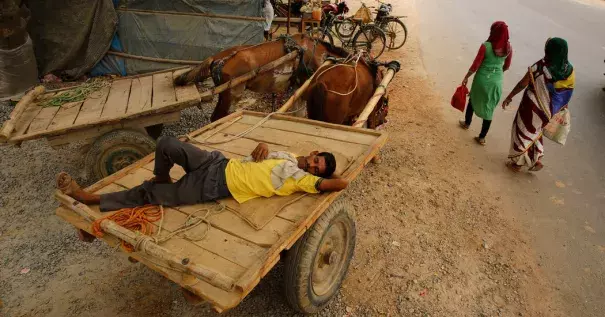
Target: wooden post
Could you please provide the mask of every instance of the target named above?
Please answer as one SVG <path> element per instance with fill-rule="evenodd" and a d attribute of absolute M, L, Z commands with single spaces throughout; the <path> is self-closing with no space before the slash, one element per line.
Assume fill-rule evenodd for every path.
<path fill-rule="evenodd" d="M 288 100 L 284 105 L 277 110 L 278 113 L 283 113 L 290 109 L 296 100 L 298 100 L 306 90 L 309 86 L 314 77 L 317 72 L 317 70 L 302 86 L 298 88 L 295 92 Z M 318 69 L 318 70 L 325 66 L 331 65 L 333 62 L 329 60 L 326 60 Z M 303 57 L 300 58 L 304 58 L 304 55 Z"/>
<path fill-rule="evenodd" d="M 155 259 L 163 261 L 176 270 L 183 271 L 224 290 L 229 291 L 233 288 L 235 281 L 231 278 L 204 266 L 195 263 L 188 258 L 175 254 L 167 249 L 153 242 L 149 236 L 139 234 L 125 228 L 110 220 L 105 220 L 101 222 L 101 227 L 105 232 L 114 236 L 134 246 L 138 246 L 137 252 L 142 252 Z M 94 212 L 86 205 L 77 201 L 61 192 L 60 190 L 55 190 L 55 198 L 63 205 L 89 221 L 92 222 L 98 219 Z"/>
<path fill-rule="evenodd" d="M 14 129 L 17 122 L 19 118 L 29 105 L 32 102 L 40 95 L 44 93 L 46 87 L 42 86 L 38 86 L 28 92 L 25 96 L 21 98 L 10 115 L 9 119 L 4 123 L 0 132 L 0 141 L 7 141 Z"/>
<path fill-rule="evenodd" d="M 398 62 L 393 61 L 388 63 L 388 69 L 386 74 L 370 99 L 362 112 L 359 116 L 357 120 L 353 125 L 353 127 L 362 127 L 367 120 L 369 116 L 372 112 L 380 99 L 386 92 L 388 85 L 393 78 L 395 74 L 399 71 L 400 66 Z"/>
<path fill-rule="evenodd" d="M 150 57 L 130 54 L 122 52 L 112 51 L 107 51 L 106 54 L 112 55 L 128 59 L 133 59 L 147 61 L 162 63 L 170 64 L 193 65 L 197 65 L 205 61 L 185 60 L 179 60 L 159 58 Z M 143 75 L 148 75 L 147 73 Z"/>
<path fill-rule="evenodd" d="M 288 0 L 288 5 L 287 22 L 287 33 L 289 36 L 290 32 L 290 26 L 291 10 L 291 0 Z"/>

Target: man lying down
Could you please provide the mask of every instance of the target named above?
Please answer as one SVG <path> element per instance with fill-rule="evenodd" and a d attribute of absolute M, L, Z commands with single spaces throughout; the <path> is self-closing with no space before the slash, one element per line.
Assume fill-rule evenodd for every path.
<path fill-rule="evenodd" d="M 154 178 L 128 190 L 100 195 L 92 194 L 85 191 L 64 171 L 57 176 L 57 187 L 64 193 L 78 201 L 89 205 L 100 204 L 100 211 L 109 211 L 140 206 L 148 204 L 170 206 L 189 205 L 212 201 L 231 196 L 240 204 L 257 197 L 285 196 L 298 192 L 316 193 L 342 190 L 347 187 L 349 181 L 336 177 L 331 178 L 336 168 L 336 161 L 333 154 L 325 152 L 319 153 L 315 151 L 304 157 L 298 157 L 286 152 L 269 152 L 268 144 L 260 143 L 248 158 L 240 159 L 228 159 L 218 151 L 208 152 L 172 137 L 162 137 L 157 142 L 155 158 Z M 187 173 L 174 184 L 168 173 L 175 164 L 180 165 Z"/>

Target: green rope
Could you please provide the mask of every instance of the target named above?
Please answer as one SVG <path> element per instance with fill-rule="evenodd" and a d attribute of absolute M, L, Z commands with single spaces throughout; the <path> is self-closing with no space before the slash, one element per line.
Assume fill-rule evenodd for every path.
<path fill-rule="evenodd" d="M 40 104 L 41 107 L 56 107 L 71 102 L 77 102 L 85 100 L 90 94 L 103 88 L 108 87 L 110 83 L 108 80 L 100 78 L 93 78 L 78 86 L 72 89 L 62 92 L 57 93 L 56 95 L 41 103 Z"/>

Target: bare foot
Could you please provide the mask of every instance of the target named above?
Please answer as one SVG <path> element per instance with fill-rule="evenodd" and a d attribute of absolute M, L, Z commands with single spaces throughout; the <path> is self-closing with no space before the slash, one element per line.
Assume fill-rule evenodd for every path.
<path fill-rule="evenodd" d="M 81 189 L 79 185 L 75 182 L 69 174 L 65 172 L 60 172 L 56 177 L 56 187 L 63 193 L 67 195 L 71 195 L 74 191 Z"/>
<path fill-rule="evenodd" d="M 99 204 L 100 200 L 100 196 L 98 195 L 91 194 L 83 190 L 80 185 L 76 183 L 70 175 L 65 172 L 62 172 L 57 175 L 56 180 L 56 187 L 63 193 L 71 197 L 80 202 L 87 204 Z"/>

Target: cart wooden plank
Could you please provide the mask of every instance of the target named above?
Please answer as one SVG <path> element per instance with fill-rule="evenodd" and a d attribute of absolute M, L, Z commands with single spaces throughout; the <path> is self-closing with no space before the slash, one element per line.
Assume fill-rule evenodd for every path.
<path fill-rule="evenodd" d="M 263 124 L 262 127 L 269 128 L 277 130 L 293 132 L 299 134 L 306 135 L 310 135 L 332 140 L 337 140 L 366 145 L 370 145 L 375 139 L 374 135 L 361 134 L 354 132 L 319 126 L 310 126 L 304 123 L 293 121 L 274 119 L 275 120 L 270 120 Z M 250 116 L 244 116 L 238 123 L 252 126 L 262 119 L 262 117 Z"/>
<path fill-rule="evenodd" d="M 109 94 L 102 112 L 101 118 L 108 119 L 122 116 L 126 113 L 132 80 L 130 79 L 120 79 L 112 82 Z"/>
<path fill-rule="evenodd" d="M 124 120 L 120 123 L 95 126 L 78 130 L 78 133 L 69 133 L 65 134 L 60 132 L 54 132 L 61 130 L 49 131 L 46 137 L 49 142 L 52 146 L 57 146 L 79 141 L 84 141 L 85 144 L 91 143 L 98 137 L 111 131 L 125 128 L 144 131 L 143 128 L 156 124 L 176 122 L 180 120 L 180 112 L 174 112 L 172 113 L 151 115 L 138 119 Z"/>
<path fill-rule="evenodd" d="M 126 114 L 134 113 L 139 112 L 146 109 L 151 108 L 152 104 L 153 80 L 153 76 L 146 76 L 132 79 L 131 91 L 130 94 Z"/>
<path fill-rule="evenodd" d="M 110 86 L 106 86 L 97 91 L 91 93 L 87 99 L 85 100 L 75 121 L 74 124 L 85 124 L 99 119 L 100 118 L 107 100 L 110 90 Z"/>
<path fill-rule="evenodd" d="M 240 295 L 234 292 L 228 292 L 220 289 L 205 282 L 173 270 L 167 270 L 165 266 L 159 264 L 155 261 L 146 257 L 146 255 L 137 252 L 128 254 L 137 260 L 142 264 L 150 268 L 169 279 L 179 284 L 183 287 L 207 299 L 212 305 L 219 307 L 233 307 L 241 300 Z M 64 207 L 59 207 L 56 212 L 57 216 L 72 224 L 77 228 L 92 233 L 90 230 L 90 223 L 72 211 Z M 101 239 L 112 247 L 116 247 L 120 242 L 118 239 L 110 235 L 106 235 Z"/>
<path fill-rule="evenodd" d="M 318 150 L 330 149 L 333 152 L 337 152 L 345 155 L 349 157 L 355 157 L 363 152 L 366 146 L 359 144 L 331 139 L 327 139 L 323 137 L 308 135 L 304 135 L 294 132 L 269 128 L 261 126 L 251 131 L 246 137 L 253 140 L 267 142 L 272 144 L 281 145 L 285 147 L 294 148 L 301 145 L 316 145 Z M 237 122 L 220 132 L 230 135 L 235 135 L 250 128 L 251 126 Z M 295 153 L 298 154 L 309 154 L 307 153 Z"/>
<path fill-rule="evenodd" d="M 261 230 L 257 230 L 252 227 L 242 219 L 232 212 L 226 209 L 225 211 L 217 214 L 210 218 L 213 226 L 229 234 L 255 244 L 256 245 L 265 248 L 272 246 L 278 240 L 280 236 L 286 233 L 294 228 L 293 223 L 284 219 L 275 218 Z M 175 207 L 185 214 L 192 214 L 199 210 L 199 205 L 189 206 Z"/>
<path fill-rule="evenodd" d="M 82 100 L 78 102 L 72 102 L 66 103 L 60 106 L 58 111 L 53 119 L 47 129 L 50 130 L 58 129 L 66 127 L 72 125 L 76 119 L 83 103 Z"/>
<path fill-rule="evenodd" d="M 246 138 L 241 138 L 227 143 L 213 144 L 204 144 L 204 146 L 212 148 L 221 151 L 225 151 L 243 156 L 247 156 L 251 154 L 255 147 L 258 145 L 259 141 Z M 228 139 L 229 136 L 226 137 L 222 135 L 215 135 L 210 138 L 206 141 L 216 142 Z M 290 149 L 288 147 L 279 145 L 272 144 L 268 142 L 271 146 L 271 148 L 277 151 L 287 151 Z M 203 141 L 204 137 L 200 137 L 200 141 Z M 193 138 L 198 140 L 198 137 Z"/>
<path fill-rule="evenodd" d="M 58 107 L 34 108 L 26 109 L 15 127 L 15 131 L 7 141 L 11 143 L 17 143 L 42 137 L 53 138 L 63 135 L 68 136 L 65 140 L 71 139 L 78 140 L 83 139 L 76 134 L 85 131 L 88 135 L 94 130 L 101 127 L 110 126 L 147 127 L 142 124 L 131 124 L 135 121 L 143 121 L 150 117 L 169 116 L 186 108 L 199 105 L 200 101 L 200 96 L 194 84 L 175 87 L 172 79 L 174 70 L 132 78 L 123 78 L 114 80 L 110 85 L 90 94 L 82 103 L 78 112 L 68 104 Z M 55 93 L 48 93 L 37 99 L 37 104 L 55 95 Z M 159 124 L 172 121 L 160 121 Z M 66 93 L 68 89 L 59 93 Z"/>
<path fill-rule="evenodd" d="M 277 216 L 282 219 L 287 220 L 291 222 L 296 223 L 308 216 L 308 210 L 314 206 L 321 197 L 314 195 L 307 195 L 297 202 L 296 204 L 285 207 Z"/>
<path fill-rule="evenodd" d="M 32 121 L 27 132 L 28 133 L 32 133 L 46 130 L 51 122 L 54 118 L 60 107 L 45 107 L 41 109 L 41 110 Z"/>
<path fill-rule="evenodd" d="M 320 152 L 325 151 L 330 151 L 335 155 L 336 159 L 342 161 L 337 166 L 336 173 L 341 174 L 353 159 L 355 157 L 361 154 L 367 146 L 354 143 L 332 140 L 328 140 L 318 137 L 307 135 L 302 135 L 290 132 L 263 128 L 264 127 L 258 127 L 242 138 L 227 143 L 207 145 L 222 151 L 228 151 L 242 155 L 248 156 L 260 142 L 268 143 L 272 149 L 279 151 L 288 151 L 298 155 L 306 155 L 311 152 L 316 150 Z M 245 130 L 247 126 L 234 123 L 209 138 L 203 136 L 194 138 L 212 142 L 216 142 L 232 138 L 235 135 Z"/>
<path fill-rule="evenodd" d="M 31 123 L 34 119 L 40 112 L 43 108 L 34 103 L 32 103 L 24 112 L 17 122 L 15 126 L 15 131 L 12 135 L 17 136 L 24 134 L 29 128 Z"/>
<path fill-rule="evenodd" d="M 165 106 L 177 102 L 176 97 L 175 88 L 173 84 L 173 78 L 171 72 L 153 74 L 153 93 L 152 108 L 160 108 Z"/>
<path fill-rule="evenodd" d="M 197 262 L 218 270 L 224 271 L 226 275 L 235 278 L 239 277 L 244 272 L 244 267 L 215 254 L 204 249 L 200 249 L 200 245 L 194 241 L 185 240 L 177 236 L 165 242 L 162 246 L 171 246 L 172 250 L 178 249 L 181 254 L 189 254 L 188 250 L 199 250 L 190 257 Z M 172 232 L 184 224 L 188 215 L 173 208 L 164 208 L 166 216 L 161 223 L 164 234 Z M 95 192 L 97 194 L 104 194 L 119 191 L 128 190 L 125 187 L 112 183 Z M 109 215 L 115 212 L 101 213 L 98 205 L 88 206 L 99 215 Z M 156 234 L 161 221 L 154 222 Z M 203 233 L 205 229 L 202 224 L 200 229 Z"/>
<path fill-rule="evenodd" d="M 180 274 L 154 264 L 152 259 L 146 259 L 137 254 L 143 263 L 213 304 L 218 311 L 228 310 L 238 304 L 277 262 L 282 251 L 291 247 L 337 197 L 339 192 L 305 196 L 284 208 L 265 226 L 258 231 L 229 209 L 206 218 L 212 225 L 203 239 L 194 242 L 182 236 L 161 245 L 171 251 L 194 257 L 198 261 L 224 275 L 232 277 L 236 280 L 236 287 L 229 291 L 220 290 L 200 280 L 193 284 Z M 352 180 L 379 150 L 386 140 L 386 134 L 369 130 L 331 125 L 303 119 L 277 116 L 242 138 L 224 143 L 195 145 L 206 150 L 217 149 L 234 159 L 249 155 L 259 141 L 270 143 L 270 148 L 277 150 L 295 150 L 299 143 L 317 144 L 329 151 L 334 143 L 347 155 L 351 155 L 350 162 L 337 157 L 337 165 L 348 165 L 343 176 Z M 139 185 L 153 176 L 153 154 L 90 187 L 96 191 L 114 191 Z M 248 128 L 261 114 L 242 111 L 231 115 L 190 134 L 194 140 L 228 140 L 232 135 Z M 215 202 L 190 206 L 181 206 L 166 209 L 162 229 L 168 231 L 176 230 L 192 214 L 205 214 L 207 209 L 216 206 Z M 72 212 L 61 206 L 56 213 L 76 226 L 82 225 L 75 221 Z M 183 169 L 175 166 L 169 175 L 176 181 L 186 173 Z M 265 125 L 277 121 L 292 122 L 295 128 L 285 125 Z M 205 225 L 200 225 L 200 230 L 191 233 L 195 235 L 205 232 Z M 220 263 L 232 265 L 230 273 Z M 346 132 L 333 137 L 332 130 Z M 281 133 L 283 139 L 274 138 Z"/>

